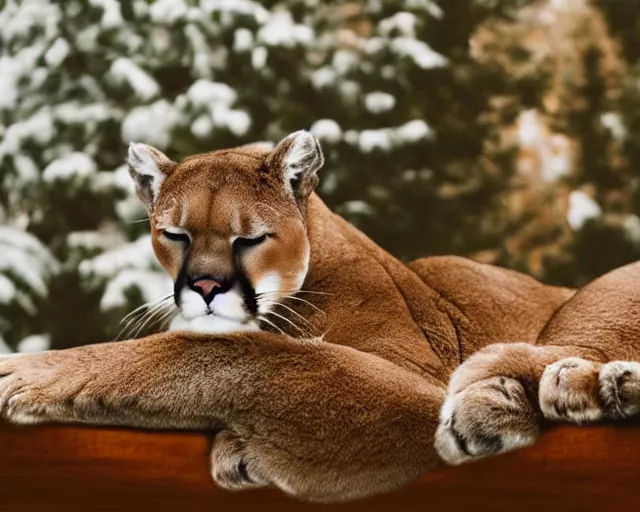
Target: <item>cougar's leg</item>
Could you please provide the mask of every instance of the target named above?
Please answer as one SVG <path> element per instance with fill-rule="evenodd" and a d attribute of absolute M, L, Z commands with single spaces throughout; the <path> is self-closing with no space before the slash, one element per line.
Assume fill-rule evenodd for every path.
<path fill-rule="evenodd" d="M 640 264 L 633 264 L 611 272 L 582 289 L 558 311 L 543 330 L 535 346 L 527 344 L 501 344 L 491 345 L 471 356 L 452 375 L 436 436 L 436 448 L 443 459 L 451 463 L 459 463 L 523 447 L 535 441 L 542 418 L 580 423 L 595 421 L 605 417 L 618 418 L 634 414 L 640 410 L 640 364 L 631 361 L 640 359 L 640 285 Z"/>
<path fill-rule="evenodd" d="M 87 346 L 0 359 L 0 416 L 15 423 L 60 422 L 146 427 L 214 430 L 229 429 L 212 447 L 213 477 L 224 486 L 237 488 L 270 484 L 298 497 L 316 501 L 336 501 L 352 499 L 391 490 L 420 476 L 438 462 L 432 442 L 445 389 L 381 358 L 343 346 L 289 339 L 285 336 L 263 332 L 213 336 L 175 332 L 132 341 Z"/>

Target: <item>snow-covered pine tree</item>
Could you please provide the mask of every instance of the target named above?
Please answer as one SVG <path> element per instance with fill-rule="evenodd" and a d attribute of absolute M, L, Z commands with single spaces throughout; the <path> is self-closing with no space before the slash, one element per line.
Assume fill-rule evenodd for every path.
<path fill-rule="evenodd" d="M 547 281 L 568 286 L 581 286 L 612 269 L 640 259 L 640 222 L 637 198 L 640 160 L 638 150 L 640 95 L 638 64 L 640 57 L 636 29 L 640 24 L 640 11 L 630 3 L 599 1 L 593 4 L 603 16 L 603 22 L 594 17 L 586 22 L 582 33 L 575 33 L 576 47 L 580 49 L 580 65 L 568 80 L 567 94 L 556 117 L 557 127 L 575 141 L 577 156 L 576 172 L 567 180 L 574 190 L 570 197 L 569 223 L 573 231 L 573 238 L 563 249 L 563 257 L 548 262 L 544 277 Z M 618 46 L 609 43 L 609 34 L 617 40 Z"/>
<path fill-rule="evenodd" d="M 414 0 L 321 2 L 317 0 L 254 1 L 250 0 L 67 0 L 7 0 L 0 13 L 0 132 L 0 162 L 2 241 L 11 251 L 0 251 L 0 333 L 9 345 L 27 350 L 48 345 L 63 347 L 115 338 L 119 330 L 118 319 L 139 303 L 156 300 L 172 287 L 153 259 L 143 212 L 134 199 L 123 159 L 128 141 L 136 140 L 155 145 L 174 158 L 256 140 L 276 140 L 293 130 L 308 126 L 324 143 L 328 159 L 320 191 L 329 204 L 400 256 L 448 252 L 469 253 L 497 243 L 503 227 L 493 224 L 496 200 L 508 188 L 511 153 L 486 151 L 486 141 L 497 136 L 495 125 L 483 120 L 496 93 L 518 99 L 522 92 L 497 69 L 487 69 L 473 59 L 468 39 L 479 25 L 492 16 L 504 16 L 521 1 L 482 2 Z M 504 115 L 515 116 L 517 100 Z M 145 325 L 134 325 L 133 334 L 144 332 Z"/>

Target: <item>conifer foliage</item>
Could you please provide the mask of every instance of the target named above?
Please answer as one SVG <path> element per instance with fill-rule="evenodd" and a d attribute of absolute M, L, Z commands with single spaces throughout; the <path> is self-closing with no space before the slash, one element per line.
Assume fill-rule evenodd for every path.
<path fill-rule="evenodd" d="M 495 60 L 478 59 L 472 42 L 479 29 L 493 22 L 518 24 L 518 13 L 532 2 L 521 0 L 344 0 L 326 3 L 319 0 L 254 1 L 250 0 L 6 0 L 0 11 L 0 309 L 0 350 L 41 350 L 116 339 L 122 327 L 118 321 L 136 306 L 154 301 L 171 292 L 171 282 L 154 259 L 144 210 L 135 199 L 124 158 L 129 141 L 151 143 L 173 158 L 254 141 L 276 141 L 295 129 L 308 128 L 322 141 L 327 159 L 318 191 L 327 203 L 390 251 L 405 260 L 427 254 L 499 252 L 504 240 L 520 230 L 520 218 L 505 209 L 513 187 L 517 148 L 502 142 L 504 127 L 513 124 L 523 110 L 540 108 L 549 74 L 546 68 L 513 75 Z M 627 165 L 613 182 L 608 181 L 608 160 L 589 157 L 582 176 L 604 187 L 620 187 L 639 154 L 630 137 L 624 149 Z M 530 57 L 528 46 L 516 42 L 495 50 L 523 63 Z M 601 112 L 573 112 L 565 131 L 577 131 Z M 136 336 L 162 327 L 164 318 L 156 318 L 152 325 L 132 322 L 124 335 Z M 637 59 L 636 39 L 627 31 L 628 53 Z M 637 108 L 623 122 L 637 127 Z M 602 129 L 594 136 L 597 144 L 609 144 Z M 572 282 L 572 268 L 563 268 L 561 280 Z M 613 263 L 597 261 L 585 275 Z M 638 101 L 630 91 L 624 101 Z M 584 151 L 597 147 L 587 142 Z"/>

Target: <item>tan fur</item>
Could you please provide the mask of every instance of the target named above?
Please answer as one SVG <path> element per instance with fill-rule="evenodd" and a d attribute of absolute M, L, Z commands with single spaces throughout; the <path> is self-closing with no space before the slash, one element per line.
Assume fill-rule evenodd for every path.
<path fill-rule="evenodd" d="M 163 192 L 150 218 L 154 247 L 160 261 L 175 279 L 182 256 L 180 248 L 162 239 L 158 230 L 168 225 L 179 226 L 193 233 L 190 268 L 193 272 L 205 274 L 214 269 L 220 273 L 230 272 L 232 268 L 230 238 L 235 236 L 250 237 L 255 234 L 253 225 L 266 224 L 270 231 L 283 235 L 253 252 L 247 266 L 255 282 L 268 270 L 278 270 L 285 278 L 285 289 L 293 289 L 295 274 L 302 270 L 300 262 L 307 247 L 304 220 L 296 205 L 288 200 L 278 177 L 272 170 L 264 167 L 264 154 L 256 151 L 229 150 L 210 154 L 191 157 L 177 165 L 163 186 Z"/>
<path fill-rule="evenodd" d="M 275 325 L 287 333 L 246 332 L 217 335 L 177 331 L 136 340 L 0 359 L 0 411 L 7 420 L 19 423 L 51 421 L 161 428 L 204 429 L 220 431 L 212 451 L 213 478 L 229 489 L 273 485 L 300 498 L 317 501 L 343 501 L 391 490 L 424 474 L 442 459 L 455 463 L 524 446 L 535 439 L 544 410 L 573 410 L 581 404 L 631 412 L 640 387 L 627 366 L 601 373 L 608 360 L 637 358 L 639 298 L 634 283 L 640 278 L 640 266 L 627 267 L 578 292 L 545 286 L 521 274 L 453 257 L 426 258 L 405 266 L 331 211 L 312 192 L 316 173 L 306 175 L 290 190 L 281 173 L 292 143 L 286 140 L 271 153 L 249 148 L 214 152 L 165 166 L 161 194 L 143 196 L 150 209 L 154 247 L 161 262 L 175 278 L 185 260 L 180 248 L 160 238 L 165 224 L 187 229 L 192 238 L 192 270 L 204 273 L 233 266 L 229 238 L 248 235 L 257 219 L 266 224 L 276 236 L 247 254 L 244 263 L 252 283 L 274 270 L 286 277 L 304 265 L 306 246 L 309 250 L 309 267 L 301 292 L 287 299 L 287 283 L 281 287 L 282 321 Z M 544 388 L 544 408 L 538 402 L 538 386 L 548 364 L 576 355 L 589 361 L 563 369 L 563 379 L 547 374 L 556 388 Z M 553 401 L 563 399 L 563 406 L 554 408 Z M 601 401 L 600 388 L 609 390 Z"/>

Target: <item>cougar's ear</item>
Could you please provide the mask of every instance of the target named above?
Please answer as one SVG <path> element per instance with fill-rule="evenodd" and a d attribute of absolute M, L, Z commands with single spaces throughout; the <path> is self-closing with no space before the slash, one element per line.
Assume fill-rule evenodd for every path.
<path fill-rule="evenodd" d="M 317 172 L 324 163 L 324 157 L 319 143 L 316 138 L 307 131 L 301 130 L 291 134 L 278 143 L 267 159 L 267 163 L 270 169 L 280 174 L 285 186 L 290 189 L 297 201 L 305 200 L 311 194 L 318 182 Z"/>
<path fill-rule="evenodd" d="M 177 164 L 171 160 L 160 151 L 153 147 L 142 143 L 130 143 L 128 151 L 128 163 L 130 174 L 135 182 L 137 194 L 146 207 L 149 212 L 151 212 L 158 196 L 162 182 L 173 170 Z"/>

